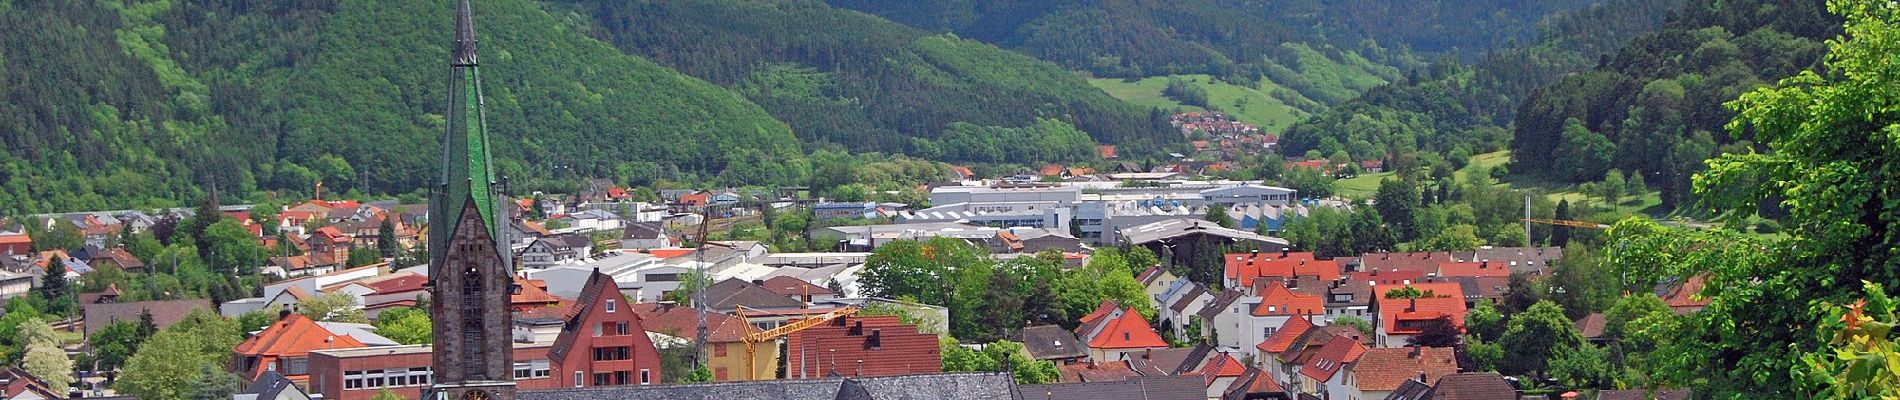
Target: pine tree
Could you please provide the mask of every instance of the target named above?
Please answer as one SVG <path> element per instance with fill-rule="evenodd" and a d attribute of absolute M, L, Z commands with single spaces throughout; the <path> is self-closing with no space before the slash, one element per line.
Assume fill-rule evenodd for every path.
<path fill-rule="evenodd" d="M 400 249 L 394 235 L 395 228 L 392 220 L 396 217 L 392 214 L 385 217 L 379 226 L 378 241 L 378 247 L 383 258 L 394 258 L 398 256 Z"/>
<path fill-rule="evenodd" d="M 1564 247 L 1569 243 L 1571 235 L 1570 228 L 1565 226 L 1551 226 L 1549 246 Z M 1555 210 L 1554 219 L 1559 220 L 1568 220 L 1572 218 L 1570 210 L 1570 205 L 1567 199 L 1561 199 Z"/>
<path fill-rule="evenodd" d="M 48 263 L 41 285 L 38 289 L 38 293 L 45 301 L 47 313 L 58 315 L 71 315 L 69 308 L 73 303 L 69 297 L 70 291 L 66 277 L 67 270 L 62 262 L 58 260 L 53 260 Z"/>

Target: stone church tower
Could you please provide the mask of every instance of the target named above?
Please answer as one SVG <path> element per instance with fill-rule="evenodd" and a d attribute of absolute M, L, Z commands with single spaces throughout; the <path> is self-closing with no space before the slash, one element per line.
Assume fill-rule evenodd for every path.
<path fill-rule="evenodd" d="M 438 399 L 479 400 L 514 400 L 516 388 L 512 378 L 511 315 L 507 307 L 513 284 L 508 245 L 500 239 L 506 216 L 491 159 L 484 118 L 474 32 L 468 0 L 457 0 L 449 87 L 449 97 L 440 174 L 429 203 L 430 307 L 434 333 L 433 372 L 434 384 L 428 397 Z"/>

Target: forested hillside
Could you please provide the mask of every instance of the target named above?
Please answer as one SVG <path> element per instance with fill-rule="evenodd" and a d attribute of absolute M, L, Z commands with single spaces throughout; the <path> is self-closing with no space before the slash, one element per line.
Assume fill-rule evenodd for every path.
<path fill-rule="evenodd" d="M 1665 207 L 1674 208 L 1690 200 L 1690 176 L 1706 168 L 1703 161 L 1720 152 L 1744 151 L 1753 145 L 1750 137 L 1729 137 L 1723 128 L 1736 114 L 1722 105 L 1750 90 L 1818 66 L 1826 48 L 1823 41 L 1840 32 L 1840 17 L 1828 14 L 1821 2 L 1792 0 L 1749 3 L 1703 0 L 1692 0 L 1659 31 L 1636 38 L 1592 71 L 1567 77 L 1533 93 L 1519 105 L 1515 117 L 1513 172 L 1538 174 L 1570 181 L 1594 181 L 1613 168 L 1645 175 L 1662 190 Z"/>
<path fill-rule="evenodd" d="M 201 198 L 214 182 L 229 198 L 261 197 L 264 189 L 282 189 L 305 194 L 320 180 L 327 191 L 409 192 L 421 187 L 436 161 L 432 154 L 439 136 L 450 19 L 448 1 L 63 1 L 0 2 L 0 113 L 0 184 L 0 211 L 11 213 L 172 206 Z M 740 180 L 801 179 L 802 171 L 759 170 L 803 157 L 789 127 L 737 94 L 621 52 L 572 30 L 537 3 L 524 0 L 477 1 L 491 135 L 507 143 L 499 149 L 503 172 L 525 182 L 559 172 L 583 176 L 667 164 L 712 177 L 732 159 L 753 167 Z M 616 160 L 643 160 L 646 164 L 627 166 Z"/>
<path fill-rule="evenodd" d="M 1537 40 L 1482 55 L 1467 66 L 1443 60 L 1409 74 L 1406 79 L 1370 90 L 1360 97 L 1322 112 L 1288 129 L 1280 143 L 1282 155 L 1300 156 L 1314 150 L 1324 157 L 1345 153 L 1347 159 L 1379 159 L 1392 155 L 1415 152 L 1443 155 L 1454 160 L 1503 148 L 1508 144 L 1515 106 L 1534 90 L 1571 73 L 1585 71 L 1597 64 L 1599 57 L 1611 54 L 1632 37 L 1656 29 L 1668 14 L 1680 7 L 1682 0 L 1614 0 L 1555 15 L 1541 22 L 1542 32 Z"/>
<path fill-rule="evenodd" d="M 1017 162 L 1026 155 L 1002 157 L 994 155 L 1025 150 L 996 136 L 969 138 L 971 132 L 1007 132 L 1015 128 L 1067 124 L 1097 141 L 1117 143 L 1136 153 L 1181 140 L 1154 111 L 1125 104 L 1090 86 L 1083 78 L 1056 65 L 971 40 L 926 32 L 865 14 L 833 8 L 815 0 L 732 1 L 728 0 L 609 1 L 571 1 L 576 12 L 595 17 L 596 35 L 630 52 L 738 91 L 788 123 L 803 140 L 858 151 L 899 152 L 930 159 L 977 162 Z M 1052 141 L 1031 141 L 1022 144 L 1069 149 L 1074 145 L 1061 135 L 1043 135 Z M 1091 156 L 1088 152 L 1050 151 L 1045 161 L 1069 161 Z"/>
<path fill-rule="evenodd" d="M 1334 75 L 1368 72 L 1393 81 L 1404 71 L 1425 65 L 1423 61 L 1445 54 L 1468 60 L 1509 43 L 1534 39 L 1540 20 L 1556 12 L 1581 8 L 1592 0 L 1510 1 L 1495 0 L 1450 2 L 1353 0 L 1349 1 L 1147 0 L 1082 1 L 1078 0 L 971 0 L 933 1 L 826 0 L 837 6 L 868 12 L 928 30 L 955 33 L 1019 51 L 1103 77 L 1137 77 L 1184 74 L 1210 74 L 1230 82 L 1250 82 L 1264 78 L 1298 93 L 1276 93 L 1290 104 L 1299 105 L 1303 99 L 1331 105 L 1348 100 L 1372 86 L 1338 81 Z M 1330 71 L 1326 64 L 1346 64 L 1362 71 Z M 1331 61 L 1317 64 L 1315 56 Z"/>

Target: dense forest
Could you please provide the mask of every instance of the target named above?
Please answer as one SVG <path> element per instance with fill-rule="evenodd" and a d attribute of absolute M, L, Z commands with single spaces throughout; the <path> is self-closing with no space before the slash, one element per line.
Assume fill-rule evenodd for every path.
<path fill-rule="evenodd" d="M 1771 84 L 1777 79 L 1817 68 L 1826 48 L 1823 41 L 1839 33 L 1840 17 L 1828 13 L 1818 1 L 1737 2 L 1693 0 L 1672 16 L 1660 31 L 1636 37 L 1619 51 L 1604 58 L 1594 70 L 1570 76 L 1534 92 L 1520 103 L 1514 118 L 1513 170 L 1574 182 L 1597 180 L 1612 168 L 1647 175 L 1647 180 L 1662 189 L 1664 204 L 1672 209 L 1691 201 L 1690 176 L 1706 168 L 1702 161 L 1719 153 L 1744 152 L 1755 146 L 1748 135 L 1732 136 L 1722 133 L 1736 113 L 1722 105 L 1750 90 Z"/>
<path fill-rule="evenodd" d="M 159 1 L 123 2 L 56 1 L 8 3 L 0 8 L 0 90 L 8 98 L 0 108 L 0 138 L 7 143 L 0 159 L 0 210 L 15 213 L 186 205 L 217 187 L 231 198 L 244 198 L 271 188 L 306 194 L 321 180 L 325 190 L 406 193 L 421 187 L 436 161 L 431 155 L 440 134 L 448 38 L 448 2 L 312 1 Z M 799 146 L 788 127 L 739 95 L 588 39 L 531 1 L 477 1 L 491 134 L 508 144 L 499 147 L 503 173 L 526 181 L 566 170 L 581 176 L 612 171 L 621 160 L 641 160 L 709 174 L 719 172 L 729 154 L 739 154 L 749 162 L 800 159 Z"/>
<path fill-rule="evenodd" d="M 1096 142 L 1119 143 L 1136 153 L 1180 139 L 1155 112 L 1120 102 L 1088 84 L 1085 79 L 1054 64 L 952 35 L 939 35 L 810 0 L 739 1 L 719 0 L 681 1 L 574 1 L 574 8 L 597 19 L 596 35 L 626 50 L 693 75 L 735 89 L 791 125 L 802 139 L 823 146 L 835 145 L 853 151 L 876 151 L 955 161 L 994 161 L 992 157 L 964 157 L 968 155 L 1016 151 L 1012 148 L 953 149 L 944 141 L 970 129 L 952 128 L 952 122 L 999 128 L 1022 128 L 1038 124 L 1040 119 L 1055 119 L 1088 133 Z M 1071 161 L 1075 153 L 1062 151 L 1063 156 L 1040 161 Z"/>
<path fill-rule="evenodd" d="M 1263 78 L 1293 91 L 1274 94 L 1289 104 L 1335 104 L 1349 100 L 1375 85 L 1399 78 L 1399 72 L 1423 66 L 1426 60 L 1445 55 L 1470 60 L 1493 49 L 1536 38 L 1541 19 L 1558 12 L 1576 9 L 1594 2 L 1587 0 L 1523 1 L 1399 2 L 1364 0 L 1340 1 L 1150 0 L 1080 1 L 1076 0 L 928 1 L 828 0 L 832 5 L 868 12 L 920 28 L 982 40 L 1103 77 L 1132 78 L 1161 75 L 1209 74 L 1230 82 L 1252 82 Z"/>
<path fill-rule="evenodd" d="M 1362 96 L 1318 114 L 1288 129 L 1281 142 L 1281 154 L 1298 157 L 1315 150 L 1322 158 L 1344 153 L 1347 159 L 1381 159 L 1391 155 L 1415 152 L 1434 154 L 1456 159 L 1504 148 L 1511 139 L 1510 129 L 1517 103 L 1534 90 L 1572 73 L 1589 70 L 1601 56 L 1613 53 L 1631 37 L 1657 28 L 1666 16 L 1681 4 L 1681 0 L 1615 0 L 1551 16 L 1540 23 L 1543 31 L 1535 41 L 1483 54 L 1467 65 L 1444 59 L 1412 72 L 1403 80 L 1370 90 Z"/>

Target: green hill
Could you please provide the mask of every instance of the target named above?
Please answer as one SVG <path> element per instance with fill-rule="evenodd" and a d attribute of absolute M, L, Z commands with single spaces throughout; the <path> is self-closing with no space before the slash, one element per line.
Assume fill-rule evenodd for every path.
<path fill-rule="evenodd" d="M 807 142 L 857 151 L 899 152 L 926 158 L 978 162 L 1004 161 L 993 157 L 965 156 L 1024 150 L 1008 148 L 973 151 L 946 148 L 954 124 L 999 128 L 995 132 L 1038 125 L 1042 119 L 1057 120 L 1087 133 L 1094 141 L 1119 144 L 1135 155 L 1179 139 L 1150 109 L 1126 104 L 1089 85 L 1085 79 L 1054 64 L 953 35 L 933 34 L 866 14 L 838 9 L 814 0 L 690 0 L 636 1 L 576 0 L 568 3 L 577 13 L 594 19 L 594 35 L 627 51 L 738 91 L 786 122 Z M 1066 161 L 1088 155 L 1058 151 L 1049 161 Z"/>
<path fill-rule="evenodd" d="M 1124 101 L 1141 106 L 1170 110 L 1197 111 L 1207 108 L 1184 104 L 1163 94 L 1170 79 L 1177 79 L 1202 88 L 1207 92 L 1209 106 L 1231 114 L 1240 121 L 1256 124 L 1271 131 L 1278 131 L 1305 117 L 1307 113 L 1270 94 L 1278 86 L 1271 86 L 1271 82 L 1263 81 L 1267 88 L 1250 87 L 1224 82 L 1203 74 L 1188 74 L 1145 78 L 1132 82 L 1125 79 L 1109 78 L 1097 78 L 1088 80 L 1091 84 Z"/>
<path fill-rule="evenodd" d="M 1370 88 L 1401 77 L 1403 71 L 1424 67 L 1426 60 L 1444 56 L 1470 61 L 1492 50 L 1535 39 L 1543 19 L 1558 12 L 1580 8 L 1597 0 L 1492 0 L 1445 2 L 1354 0 L 1239 1 L 1235 0 L 961 0 L 927 1 L 826 0 L 833 5 L 867 12 L 930 31 L 950 32 L 1012 49 L 1101 77 L 1132 78 L 1187 74 L 1210 74 L 1232 83 L 1266 79 L 1297 92 L 1299 96 L 1329 105 L 1347 101 Z"/>
<path fill-rule="evenodd" d="M 0 104 L 0 210 L 16 213 L 176 205 L 202 196 L 213 181 L 228 197 L 256 199 L 273 188 L 306 194 L 318 180 L 329 190 L 406 193 L 421 187 L 433 169 L 440 128 L 450 20 L 447 0 L 390 2 L 365 0 L 223 2 L 162 0 L 122 2 L 0 2 L 0 91 L 10 100 Z M 613 176 L 616 169 L 675 169 L 712 176 L 733 160 L 752 165 L 776 165 L 803 157 L 789 127 L 735 93 L 633 56 L 585 36 L 535 2 L 520 0 L 476 1 L 477 29 L 481 36 L 491 135 L 506 144 L 498 147 L 503 171 L 523 183 L 563 176 Z M 756 168 L 738 180 L 796 179 L 799 172 Z"/>

